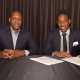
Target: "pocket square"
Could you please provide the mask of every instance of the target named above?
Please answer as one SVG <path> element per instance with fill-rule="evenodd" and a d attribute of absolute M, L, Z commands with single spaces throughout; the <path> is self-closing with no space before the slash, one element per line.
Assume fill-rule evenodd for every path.
<path fill-rule="evenodd" d="M 77 40 L 76 42 L 73 42 L 73 46 L 77 46 L 79 44 Z"/>

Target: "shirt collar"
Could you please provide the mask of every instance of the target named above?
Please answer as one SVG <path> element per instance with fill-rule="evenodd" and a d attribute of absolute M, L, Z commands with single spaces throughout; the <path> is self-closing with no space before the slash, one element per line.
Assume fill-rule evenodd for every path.
<path fill-rule="evenodd" d="M 10 25 L 11 32 L 14 33 L 15 33 L 11 26 Z M 17 33 L 18 34 L 19 34 L 20 28 Z"/>
<path fill-rule="evenodd" d="M 68 35 L 70 34 L 70 27 L 65 33 Z M 63 32 L 60 30 L 60 32 L 59 30 L 60 34 L 61 36 Z"/>

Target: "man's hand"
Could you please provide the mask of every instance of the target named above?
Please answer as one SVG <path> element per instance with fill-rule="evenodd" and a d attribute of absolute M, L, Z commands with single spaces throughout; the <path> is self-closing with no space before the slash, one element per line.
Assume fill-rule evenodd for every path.
<path fill-rule="evenodd" d="M 5 57 L 4 52 L 5 51 L 0 51 L 0 58 L 8 58 L 7 54 Z"/>
<path fill-rule="evenodd" d="M 5 57 L 4 58 L 12 59 L 15 58 L 19 57 L 24 56 L 24 51 L 22 50 L 17 50 L 9 49 L 5 49 L 3 53 L 3 54 Z"/>
<path fill-rule="evenodd" d="M 54 56 L 66 58 L 73 57 L 70 55 L 71 54 L 66 52 L 60 51 L 56 51 L 52 53 L 52 56 Z"/>

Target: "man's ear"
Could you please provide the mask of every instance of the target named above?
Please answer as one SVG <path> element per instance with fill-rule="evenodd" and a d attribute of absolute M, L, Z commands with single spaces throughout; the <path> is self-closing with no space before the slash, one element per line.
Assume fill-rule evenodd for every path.
<path fill-rule="evenodd" d="M 10 23 L 10 19 L 9 17 L 9 21 Z"/>
<path fill-rule="evenodd" d="M 69 23 L 71 23 L 71 19 L 69 19 Z"/>

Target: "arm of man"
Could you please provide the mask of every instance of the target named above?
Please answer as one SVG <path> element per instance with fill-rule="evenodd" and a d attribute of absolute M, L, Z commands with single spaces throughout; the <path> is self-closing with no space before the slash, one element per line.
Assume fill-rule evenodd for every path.
<path fill-rule="evenodd" d="M 52 56 L 54 56 L 66 58 L 72 57 L 70 53 L 65 52 L 61 51 L 56 51 L 52 53 Z"/>
<path fill-rule="evenodd" d="M 33 38 L 31 34 L 29 33 L 27 33 L 28 39 L 26 45 L 25 51 L 25 55 L 35 55 L 39 54 L 39 51 L 38 46 L 36 42 Z"/>

